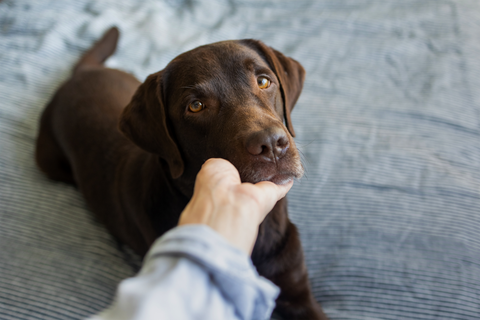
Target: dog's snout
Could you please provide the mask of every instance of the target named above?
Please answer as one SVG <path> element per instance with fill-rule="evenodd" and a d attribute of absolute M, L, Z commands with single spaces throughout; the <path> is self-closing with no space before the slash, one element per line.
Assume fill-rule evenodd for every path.
<path fill-rule="evenodd" d="M 249 153 L 254 156 L 261 156 L 265 157 L 268 161 L 276 161 L 284 156 L 289 146 L 289 141 L 286 135 L 285 131 L 278 127 L 276 128 L 271 128 L 259 131 L 252 134 L 247 138 L 246 144 L 246 148 Z"/>

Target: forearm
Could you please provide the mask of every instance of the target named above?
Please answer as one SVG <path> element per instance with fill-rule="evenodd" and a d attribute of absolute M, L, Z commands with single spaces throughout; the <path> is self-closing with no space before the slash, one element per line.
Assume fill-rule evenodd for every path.
<path fill-rule="evenodd" d="M 278 294 L 278 289 L 272 283 L 258 275 L 249 258 L 246 254 L 230 245 L 224 238 L 208 227 L 200 225 L 186 225 L 172 230 L 157 240 L 147 255 L 141 271 L 137 276 L 123 281 L 119 286 L 114 304 L 94 319 L 110 320 L 127 319 L 143 320 L 150 319 L 223 319 L 268 319 L 274 307 L 274 301 Z"/>

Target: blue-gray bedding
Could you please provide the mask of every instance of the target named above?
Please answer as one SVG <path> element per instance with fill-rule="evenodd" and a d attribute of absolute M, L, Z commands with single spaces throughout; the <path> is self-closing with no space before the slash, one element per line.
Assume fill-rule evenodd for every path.
<path fill-rule="evenodd" d="M 290 216 L 300 230 L 314 293 L 331 319 L 370 320 L 383 319 L 480 319 L 480 2 L 473 0 L 444 1 L 412 0 L 384 1 L 358 0 L 302 1 L 269 0 L 261 1 L 170 0 L 158 1 L 114 0 L 103 1 L 85 0 L 52 1 L 2 0 L 0 4 L 0 319 L 81 319 L 108 306 L 119 279 L 133 275 L 139 262 L 127 249 L 118 245 L 92 217 L 79 194 L 73 187 L 47 180 L 35 167 L 33 154 L 39 114 L 53 92 L 67 77 L 76 59 L 110 26 L 117 25 L 122 31 L 119 49 L 106 65 L 134 73 L 140 79 L 163 68 L 177 54 L 202 44 L 228 39 L 257 38 L 301 62 L 307 71 L 305 86 L 293 114 L 297 143 L 303 155 L 306 177 L 296 183 L 289 195 Z"/>

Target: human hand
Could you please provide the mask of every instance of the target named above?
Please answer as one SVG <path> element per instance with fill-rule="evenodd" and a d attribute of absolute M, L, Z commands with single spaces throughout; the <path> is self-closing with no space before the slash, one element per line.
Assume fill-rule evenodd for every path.
<path fill-rule="evenodd" d="M 225 238 L 233 245 L 251 255 L 258 231 L 258 227 L 277 202 L 284 197 L 293 185 L 293 181 L 283 185 L 277 185 L 269 181 L 264 181 L 254 184 L 241 182 L 237 169 L 229 161 L 222 159 L 209 159 L 204 164 L 198 174 L 196 179 L 193 196 L 180 216 L 178 225 L 195 224 L 205 224 L 213 229 Z"/>

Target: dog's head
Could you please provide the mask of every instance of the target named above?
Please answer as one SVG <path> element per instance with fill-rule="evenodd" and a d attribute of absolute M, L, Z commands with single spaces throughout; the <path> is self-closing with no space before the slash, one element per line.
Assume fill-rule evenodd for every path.
<path fill-rule="evenodd" d="M 302 90 L 305 72 L 298 62 L 256 40 L 238 40 L 221 42 L 199 47 L 183 54 L 171 61 L 164 70 L 149 76 L 137 91 L 121 116 L 120 129 L 129 139 L 146 151 L 157 154 L 168 163 L 172 178 L 178 178 L 186 171 L 196 173 L 207 159 L 212 157 L 228 159 L 239 170 L 242 181 L 255 183 L 266 179 L 280 184 L 303 175 L 303 168 L 293 139 L 294 131 L 290 118 L 290 114 Z"/>

